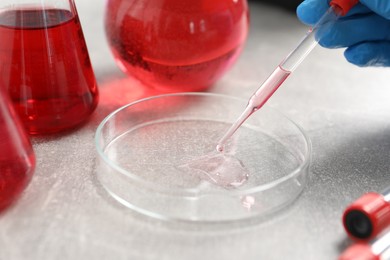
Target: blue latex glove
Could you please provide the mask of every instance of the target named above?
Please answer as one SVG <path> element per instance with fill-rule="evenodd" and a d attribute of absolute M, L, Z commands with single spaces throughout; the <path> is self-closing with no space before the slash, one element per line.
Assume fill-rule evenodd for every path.
<path fill-rule="evenodd" d="M 358 4 L 349 11 L 347 15 L 341 18 L 337 21 L 332 29 L 323 34 L 320 43 L 321 47 L 334 48 L 347 47 L 344 55 L 348 61 L 359 66 L 390 66 L 390 0 L 361 0 Z M 297 11 L 298 18 L 304 23 L 310 25 L 314 25 L 329 7 L 329 0 L 306 0 L 298 6 Z"/>

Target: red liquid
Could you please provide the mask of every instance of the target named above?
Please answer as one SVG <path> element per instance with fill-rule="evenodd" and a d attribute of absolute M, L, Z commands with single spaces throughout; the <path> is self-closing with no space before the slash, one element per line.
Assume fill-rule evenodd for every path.
<path fill-rule="evenodd" d="M 31 180 L 35 166 L 35 156 L 33 150 L 24 130 L 23 126 L 18 119 L 9 100 L 4 96 L 6 92 L 1 89 L 0 92 L 0 212 L 3 210 L 18 198 L 20 194 Z"/>
<path fill-rule="evenodd" d="M 98 100 L 98 94 L 96 82 L 85 43 L 78 16 L 67 10 L 55 9 L 25 9 L 21 10 L 9 10 L 0 12 L 0 84 L 7 87 L 15 107 L 27 129 L 32 134 L 44 134 L 56 132 L 75 127 L 86 120 L 96 107 Z"/>
<path fill-rule="evenodd" d="M 116 59 L 122 69 L 148 85 L 168 90 L 181 91 L 194 91 L 203 90 L 208 87 L 221 77 L 237 58 L 246 39 L 248 28 L 248 9 L 246 0 L 200 0 L 194 1 L 172 0 L 146 0 L 142 1 L 130 0 L 109 0 L 107 5 L 106 22 L 106 30 L 109 42 Z"/>
<path fill-rule="evenodd" d="M 0 212 L 3 210 L 17 199 L 28 184 L 32 177 L 35 165 L 35 157 L 33 151 L 29 150 L 25 157 L 19 157 L 17 153 L 9 148 L 12 147 L 8 142 L 8 144 L 3 144 L 4 148 L 8 148 L 10 152 L 4 159 L 2 154 L 0 160 Z M 2 144 L 4 140 L 0 140 Z"/>

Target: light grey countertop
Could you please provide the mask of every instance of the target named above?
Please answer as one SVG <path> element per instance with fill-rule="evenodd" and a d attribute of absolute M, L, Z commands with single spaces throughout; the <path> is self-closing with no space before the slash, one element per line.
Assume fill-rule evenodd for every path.
<path fill-rule="evenodd" d="M 101 100 L 98 108 L 88 123 L 70 134 L 32 139 L 37 158 L 37 166 L 33 180 L 15 205 L 0 216 L 0 260 L 29 259 L 188 259 L 335 259 L 349 243 L 341 225 L 341 215 L 347 205 L 366 191 L 380 191 L 390 184 L 390 69 L 380 68 L 359 68 L 346 62 L 340 50 L 329 50 L 318 47 L 312 53 L 269 101 L 271 105 L 286 114 L 305 129 L 312 141 L 313 149 L 311 176 L 308 186 L 296 202 L 262 223 L 215 230 L 211 229 L 194 230 L 142 217 L 123 207 L 108 196 L 98 182 L 96 176 L 94 138 L 96 128 L 103 118 L 115 109 L 125 104 L 154 93 L 141 88 L 139 83 L 126 77 L 116 66 L 106 42 L 103 27 L 104 0 L 93 1 L 79 0 L 77 5 L 96 75 L 99 83 Z M 243 53 L 234 68 L 209 91 L 248 98 L 304 34 L 307 27 L 301 24 L 294 15 L 275 8 L 252 3 L 250 35 Z"/>

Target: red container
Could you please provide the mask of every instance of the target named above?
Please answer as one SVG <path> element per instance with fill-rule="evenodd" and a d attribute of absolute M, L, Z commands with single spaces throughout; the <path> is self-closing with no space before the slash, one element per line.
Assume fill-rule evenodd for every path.
<path fill-rule="evenodd" d="M 35 155 L 24 128 L 15 112 L 6 92 L 4 88 L 0 84 L 0 212 L 13 203 L 18 197 L 31 180 L 35 166 Z"/>
<path fill-rule="evenodd" d="M 177 0 L 108 0 L 106 11 L 105 25 L 108 41 L 117 62 L 122 70 L 149 86 L 174 92 L 189 91 L 199 91 L 208 88 L 224 74 L 238 58 L 247 37 L 249 23 L 248 12 L 248 6 L 246 0 L 193 0 L 189 1 Z"/>
<path fill-rule="evenodd" d="M 86 121 L 97 105 L 98 99 L 98 92 L 95 78 L 92 68 L 80 23 L 73 0 L 30 0 L 16 3 L 12 0 L 2 0 L 0 4 L 0 76 L 0 82 L 8 89 L 15 108 L 25 126 L 30 134 L 46 134 L 58 132 L 75 127 Z"/>

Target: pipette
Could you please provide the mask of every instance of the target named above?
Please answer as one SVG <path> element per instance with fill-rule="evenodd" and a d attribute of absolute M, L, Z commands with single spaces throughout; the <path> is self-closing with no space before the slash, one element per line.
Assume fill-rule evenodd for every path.
<path fill-rule="evenodd" d="M 307 32 L 305 36 L 293 51 L 285 58 L 268 78 L 264 82 L 260 87 L 251 97 L 245 110 L 228 130 L 218 143 L 217 148 L 218 151 L 222 152 L 226 143 L 231 137 L 246 120 L 250 116 L 255 112 L 261 108 L 287 78 L 309 54 L 317 44 L 321 37 L 321 33 L 319 29 L 325 26 L 330 26 L 341 16 L 345 15 L 352 7 L 358 3 L 358 0 L 334 0 L 330 2 L 330 7 L 317 23 Z"/>

